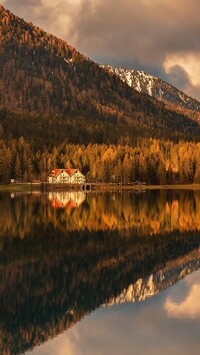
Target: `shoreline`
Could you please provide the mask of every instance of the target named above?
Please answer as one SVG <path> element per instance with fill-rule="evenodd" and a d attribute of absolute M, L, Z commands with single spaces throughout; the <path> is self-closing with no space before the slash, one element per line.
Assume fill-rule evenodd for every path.
<path fill-rule="evenodd" d="M 89 192 L 107 191 L 128 190 L 138 191 L 163 190 L 200 190 L 200 184 L 185 184 L 163 185 L 140 185 L 142 186 L 134 185 L 126 185 L 104 184 L 97 184 L 93 186 L 95 187 Z M 12 185 L 11 184 L 5 185 L 0 185 L 0 192 L 33 192 L 31 191 L 43 192 L 41 185 L 33 185 L 25 183 L 24 184 L 20 184 Z M 45 192 L 51 192 L 51 191 L 55 192 L 78 191 L 83 191 L 80 189 L 75 189 L 63 186 L 63 187 L 55 187 Z"/>

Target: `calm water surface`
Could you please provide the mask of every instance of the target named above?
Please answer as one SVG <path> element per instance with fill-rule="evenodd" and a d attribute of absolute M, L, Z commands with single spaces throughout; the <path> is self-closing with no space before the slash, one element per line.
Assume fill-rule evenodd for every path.
<path fill-rule="evenodd" d="M 200 340 L 200 192 L 163 191 L 137 194 L 130 192 L 90 193 L 86 195 L 82 192 L 38 194 L 0 194 L 0 354 L 40 354 L 59 355 L 156 354 L 199 354 Z"/>

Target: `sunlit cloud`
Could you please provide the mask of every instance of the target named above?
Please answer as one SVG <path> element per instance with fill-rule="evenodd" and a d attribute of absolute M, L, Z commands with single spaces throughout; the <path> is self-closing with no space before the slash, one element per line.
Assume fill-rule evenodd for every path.
<path fill-rule="evenodd" d="M 187 317 L 194 318 L 199 318 L 200 316 L 200 285 L 198 284 L 192 286 L 187 296 L 186 297 L 182 302 L 178 303 L 174 302 L 172 298 L 171 297 L 167 298 L 164 307 L 169 317 L 178 318 L 182 319 L 183 318 L 189 318 Z"/>
<path fill-rule="evenodd" d="M 78 345 L 79 339 L 79 335 L 78 333 L 75 329 L 72 334 L 70 330 L 68 332 L 68 336 L 65 336 L 65 334 L 62 334 L 42 345 L 35 348 L 34 351 L 34 355 L 50 355 L 48 354 L 65 355 L 67 354 L 72 355 L 84 355 L 83 351 L 82 350 Z M 32 352 L 31 350 L 30 355 Z"/>
<path fill-rule="evenodd" d="M 200 65 L 199 67 L 200 59 L 200 53 L 186 53 L 185 55 L 181 54 L 173 54 L 167 57 L 163 65 L 166 71 L 166 73 L 169 73 L 170 69 L 176 65 L 178 65 L 182 67 L 188 74 L 194 86 L 195 85 L 199 85 L 200 83 Z"/>

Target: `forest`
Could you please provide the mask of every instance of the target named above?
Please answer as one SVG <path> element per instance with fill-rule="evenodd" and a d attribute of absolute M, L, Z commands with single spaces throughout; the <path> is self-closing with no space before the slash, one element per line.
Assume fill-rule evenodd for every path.
<path fill-rule="evenodd" d="M 53 168 L 79 168 L 86 176 L 88 181 L 123 184 L 130 184 L 138 180 L 146 182 L 147 184 L 200 183 L 200 126 L 195 112 L 188 112 L 160 102 L 146 95 L 142 95 L 126 85 L 115 75 L 109 73 L 64 41 L 21 19 L 6 10 L 0 5 L 0 184 L 9 183 L 11 179 L 27 182 L 37 179 L 45 181 Z"/>
<path fill-rule="evenodd" d="M 61 135 L 60 141 L 64 133 L 66 137 L 71 125 L 81 125 L 81 133 L 86 130 L 91 137 L 90 130 L 97 131 L 100 127 L 99 136 L 99 141 L 94 143 L 101 143 L 102 131 L 109 129 L 110 135 L 113 129 L 115 131 L 122 126 L 134 136 L 140 135 L 157 136 L 174 135 L 186 135 L 200 136 L 200 130 L 195 116 L 188 117 L 185 112 L 166 105 L 147 95 L 140 94 L 121 81 L 117 76 L 102 69 L 99 65 L 80 53 L 66 42 L 15 16 L 0 6 L 0 109 L 0 123 L 5 131 L 25 138 L 24 134 L 18 132 L 31 128 L 33 136 L 43 130 L 45 136 L 48 127 L 52 135 L 51 141 L 54 137 L 54 133 L 57 129 Z M 118 143 L 115 136 L 109 143 Z M 81 142 L 87 145 L 88 139 Z M 105 138 L 103 135 L 104 143 L 108 143 Z M 18 111 L 18 115 L 13 113 Z"/>
<path fill-rule="evenodd" d="M 87 181 L 123 184 L 131 184 L 138 180 L 151 184 L 200 183 L 200 143 L 184 141 L 175 142 L 167 140 L 148 138 L 141 138 L 135 139 L 135 144 L 130 145 L 96 144 L 81 144 L 65 143 L 45 149 L 38 149 L 28 141 L 21 137 L 17 139 L 0 140 L 0 183 L 9 183 L 11 178 L 17 181 L 27 182 L 37 179 L 45 182 L 52 169 L 56 167 L 63 168 L 78 168 L 87 176 Z"/>

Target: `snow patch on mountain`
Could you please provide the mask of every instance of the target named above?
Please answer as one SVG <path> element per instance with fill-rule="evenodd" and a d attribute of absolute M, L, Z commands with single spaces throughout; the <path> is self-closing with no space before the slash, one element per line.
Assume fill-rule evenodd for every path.
<path fill-rule="evenodd" d="M 130 284 L 128 288 L 123 290 L 119 296 L 111 298 L 107 303 L 102 306 L 108 307 L 119 304 L 128 303 L 141 302 L 161 292 L 169 287 L 173 285 L 180 280 L 181 280 L 194 271 L 200 269 L 200 259 L 195 259 L 188 262 L 188 261 L 180 265 L 177 265 L 173 267 L 168 268 L 168 267 L 162 270 L 143 279 L 142 278 L 138 279 L 134 284 Z"/>
<path fill-rule="evenodd" d="M 64 60 L 66 63 L 71 64 L 73 61 L 71 57 L 70 59 L 64 58 L 64 59 Z"/>
<path fill-rule="evenodd" d="M 146 94 L 166 103 L 175 105 L 180 106 L 186 109 L 195 111 L 200 112 L 200 102 L 188 96 L 184 93 L 173 86 L 169 84 L 158 78 L 144 72 L 145 71 L 140 71 L 132 69 L 126 69 L 118 67 L 107 65 L 101 65 L 101 68 L 117 75 L 121 80 L 134 89 L 139 92 Z"/>

